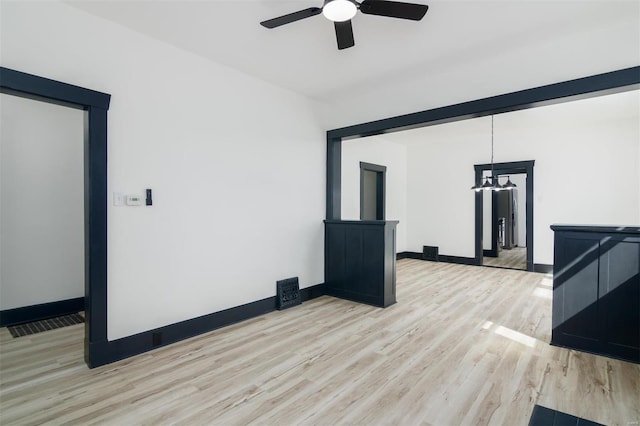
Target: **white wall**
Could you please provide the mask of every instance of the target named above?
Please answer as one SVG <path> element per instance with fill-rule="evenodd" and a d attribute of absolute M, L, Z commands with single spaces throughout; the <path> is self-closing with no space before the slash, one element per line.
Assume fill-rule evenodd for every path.
<path fill-rule="evenodd" d="M 84 115 L 83 111 L 3 94 L 0 94 L 0 310 L 10 309 L 75 298 L 84 297 L 84 184 L 83 161 Z"/>
<path fill-rule="evenodd" d="M 640 148 L 640 93 L 636 91 L 497 115 L 495 119 L 495 162 L 534 160 L 534 263 L 553 264 L 553 234 L 549 227 L 553 223 L 616 225 L 640 225 L 640 163 L 638 155 Z M 407 224 L 407 251 L 420 251 L 423 245 L 438 245 L 442 254 L 474 257 L 474 194 L 469 189 L 474 180 L 473 165 L 489 162 L 491 137 L 490 116 L 398 133 L 398 140 L 407 145 Z M 394 134 L 387 134 L 388 140 L 394 140 Z"/>
<path fill-rule="evenodd" d="M 3 66 L 113 94 L 108 123 L 108 191 L 143 195 L 144 188 L 154 189 L 154 207 L 113 207 L 110 199 L 108 211 L 108 336 L 110 340 L 262 299 L 275 295 L 275 280 L 299 275 L 301 288 L 323 282 L 323 221 L 325 210 L 325 144 L 324 107 L 302 97 L 57 2 L 1 2 L 0 36 Z"/>
<path fill-rule="evenodd" d="M 548 227 L 555 223 L 617 225 L 640 225 L 640 212 L 638 202 L 640 196 L 638 151 L 640 147 L 640 92 L 635 91 L 576 102 L 520 111 L 496 117 L 496 126 L 500 126 L 500 134 L 496 143 L 497 161 L 512 161 L 507 158 L 535 159 L 534 176 L 534 263 L 553 264 L 553 233 Z"/>
<path fill-rule="evenodd" d="M 490 122 L 483 119 L 473 119 L 408 131 L 408 135 L 415 140 L 407 146 L 407 224 L 407 251 L 422 252 L 422 245 L 438 246 L 441 254 L 456 256 L 474 257 L 474 192 L 470 190 L 474 183 L 475 175 L 473 165 L 487 162 L 490 151 Z"/>
<path fill-rule="evenodd" d="M 345 141 L 342 145 L 342 160 L 341 171 L 342 175 L 341 208 L 341 216 L 343 220 L 360 220 L 360 161 L 385 166 L 386 166 L 386 187 L 385 220 L 398 220 L 396 246 L 397 252 L 405 251 L 406 231 L 407 227 L 406 220 L 406 196 L 407 186 L 406 163 L 406 150 L 404 146 L 386 141 L 383 137 L 376 136 Z"/>

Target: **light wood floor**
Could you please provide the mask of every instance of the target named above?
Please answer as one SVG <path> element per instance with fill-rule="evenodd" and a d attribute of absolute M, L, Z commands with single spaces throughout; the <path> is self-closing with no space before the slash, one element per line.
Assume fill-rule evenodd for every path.
<path fill-rule="evenodd" d="M 551 321 L 551 277 L 520 271 L 408 260 L 398 261 L 398 303 L 384 310 L 328 297 L 319 298 L 281 312 L 275 312 L 91 371 L 83 364 L 81 325 L 12 340 L 5 328 L 0 331 L 0 423 L 4 425 L 55 424 L 263 424 L 352 424 L 453 425 L 462 424 L 527 425 L 534 403 L 609 425 L 637 425 L 640 418 L 640 365 L 549 346 Z"/>
<path fill-rule="evenodd" d="M 499 252 L 499 256 L 497 258 L 491 257 L 483 257 L 483 265 L 490 266 L 495 266 L 514 269 L 526 270 L 526 247 L 515 247 L 509 250 L 504 249 Z"/>

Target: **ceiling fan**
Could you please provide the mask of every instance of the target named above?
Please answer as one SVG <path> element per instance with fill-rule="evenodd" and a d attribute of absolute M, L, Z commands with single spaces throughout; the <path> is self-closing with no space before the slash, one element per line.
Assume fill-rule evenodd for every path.
<path fill-rule="evenodd" d="M 353 0 L 325 0 L 321 8 L 313 7 L 261 22 L 262 26 L 270 29 L 317 15 L 321 13 L 328 19 L 334 22 L 338 48 L 340 50 L 355 46 L 351 21 L 358 9 L 365 14 L 413 20 L 418 21 L 422 19 L 428 10 L 427 5 L 382 0 L 364 0 L 360 2 Z"/>

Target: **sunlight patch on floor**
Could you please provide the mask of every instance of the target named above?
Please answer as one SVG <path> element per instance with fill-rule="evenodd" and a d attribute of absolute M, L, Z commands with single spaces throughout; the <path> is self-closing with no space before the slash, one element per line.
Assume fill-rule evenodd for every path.
<path fill-rule="evenodd" d="M 539 286 L 541 286 L 551 288 L 553 287 L 553 282 L 552 278 L 545 277 L 540 281 Z"/>
<path fill-rule="evenodd" d="M 497 334 L 510 339 L 514 341 L 525 345 L 529 347 L 534 348 L 536 344 L 536 339 L 516 331 L 502 326 L 498 326 L 493 332 Z"/>
<path fill-rule="evenodd" d="M 548 288 L 545 288 L 537 287 L 534 291 L 533 293 L 535 296 L 551 300 L 553 296 L 553 290 Z"/>
<path fill-rule="evenodd" d="M 535 348 L 537 340 L 534 338 L 514 330 L 500 325 L 493 327 L 496 325 L 491 321 L 487 321 L 480 327 L 484 330 L 489 330 L 493 329 L 493 332 L 496 334 L 514 341 L 525 345 L 532 348 Z"/>

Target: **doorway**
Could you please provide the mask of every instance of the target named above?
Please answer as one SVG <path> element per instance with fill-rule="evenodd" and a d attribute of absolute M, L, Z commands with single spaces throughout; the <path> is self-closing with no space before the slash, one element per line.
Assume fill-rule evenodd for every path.
<path fill-rule="evenodd" d="M 84 113 L 83 109 L 67 107 L 8 94 L 0 93 L 0 212 L 0 294 L 0 326 L 9 326 L 77 313 L 84 310 L 84 187 L 83 183 Z"/>
<path fill-rule="evenodd" d="M 360 162 L 360 220 L 385 220 L 385 197 L 386 175 L 386 166 L 378 165 L 364 162 Z"/>
<path fill-rule="evenodd" d="M 533 172 L 535 160 L 528 161 L 475 165 L 476 183 L 481 182 L 484 173 L 493 170 L 493 174 L 497 176 L 509 175 L 510 176 L 521 175 L 525 177 L 524 189 L 525 193 L 524 202 L 525 206 L 522 206 L 522 202 L 518 203 L 517 209 L 520 214 L 525 213 L 525 239 L 524 243 L 526 255 L 526 267 L 521 269 L 534 272 L 533 253 L 533 185 L 534 181 Z M 485 258 L 499 257 L 498 253 L 499 249 L 500 233 L 499 209 L 500 197 L 495 191 L 491 192 L 491 201 L 492 205 L 490 233 L 482 231 L 487 228 L 484 221 L 485 211 L 484 204 L 485 190 L 475 193 L 475 259 L 477 265 L 498 266 L 502 265 L 491 265 L 492 261 L 485 263 Z M 491 235 L 491 249 L 486 252 L 483 246 L 483 234 Z M 513 234 L 515 230 L 512 226 L 511 231 L 512 236 L 508 246 L 514 248 Z M 503 239 L 506 243 L 507 225 L 506 219 Z M 508 198 L 505 204 L 513 203 L 513 198 Z"/>
<path fill-rule="evenodd" d="M 111 358 L 116 358 L 109 351 L 110 347 L 107 338 L 107 114 L 111 95 L 2 67 L 0 67 L 0 92 L 17 96 L 80 109 L 85 111 L 84 166 L 84 292 L 85 325 L 84 353 L 85 361 L 90 368 L 105 364 Z"/>
<path fill-rule="evenodd" d="M 495 174 L 501 183 L 510 182 L 515 186 L 510 190 L 485 192 L 483 203 L 483 265 L 513 269 L 526 270 L 526 174 L 505 175 L 496 170 Z"/>

